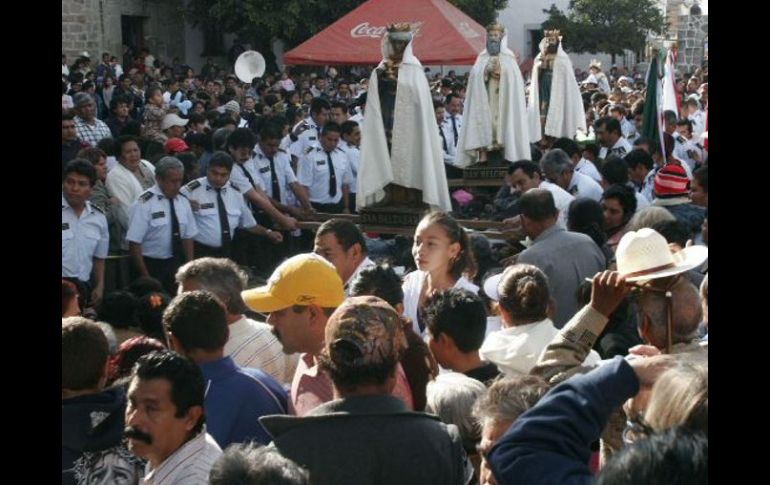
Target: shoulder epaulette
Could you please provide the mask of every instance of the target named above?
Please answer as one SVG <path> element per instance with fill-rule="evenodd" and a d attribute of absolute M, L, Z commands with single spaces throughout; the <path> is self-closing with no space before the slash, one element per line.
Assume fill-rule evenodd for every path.
<path fill-rule="evenodd" d="M 187 188 L 191 191 L 201 186 L 201 184 L 199 180 L 194 180 L 187 184 Z"/>
<path fill-rule="evenodd" d="M 96 205 L 92 203 L 90 205 L 93 209 L 102 214 L 105 214 L 103 209 Z"/>
<path fill-rule="evenodd" d="M 152 198 L 153 194 L 151 191 L 147 191 L 140 196 L 140 200 L 143 202 L 147 202 L 148 201 Z"/>
<path fill-rule="evenodd" d="M 282 149 L 283 148 L 278 148 L 278 152 L 285 153 L 287 153 L 286 150 Z"/>
<path fill-rule="evenodd" d="M 236 191 L 241 192 L 240 188 L 235 184 L 231 181 L 230 182 L 230 186 Z"/>
<path fill-rule="evenodd" d="M 185 194 L 181 192 L 180 192 L 177 194 L 183 197 L 188 200 L 189 200 L 189 197 Z"/>

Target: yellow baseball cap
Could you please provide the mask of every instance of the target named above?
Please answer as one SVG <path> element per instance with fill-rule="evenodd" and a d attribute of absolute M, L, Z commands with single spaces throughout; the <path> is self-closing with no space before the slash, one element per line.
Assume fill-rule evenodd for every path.
<path fill-rule="evenodd" d="M 296 305 L 306 306 L 311 304 L 326 308 L 335 308 L 342 304 L 345 299 L 345 294 L 342 280 L 333 265 L 323 258 L 313 253 L 297 255 L 288 259 L 275 269 L 265 286 L 243 291 L 242 296 L 246 304 L 255 311 L 262 313 L 267 313 L 284 309 Z"/>

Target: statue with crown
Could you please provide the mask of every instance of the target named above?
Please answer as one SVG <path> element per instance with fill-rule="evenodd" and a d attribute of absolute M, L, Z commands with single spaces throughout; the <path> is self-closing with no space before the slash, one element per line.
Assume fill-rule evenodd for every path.
<path fill-rule="evenodd" d="M 382 44 L 383 59 L 370 75 L 365 117 L 363 122 L 360 161 L 358 176 L 357 207 L 364 223 L 386 223 L 395 220 L 407 226 L 418 219 L 425 209 L 451 211 L 451 205 L 430 88 L 421 63 L 413 54 L 413 33 L 409 23 L 388 25 Z M 377 212 L 386 214 L 378 219 Z"/>
<path fill-rule="evenodd" d="M 502 165 L 514 161 L 531 158 L 530 137 L 528 132 L 524 81 L 515 55 L 508 47 L 506 30 L 502 24 L 495 22 L 487 26 L 486 49 L 479 54 L 470 72 L 466 93 L 464 112 L 464 121 L 458 139 L 455 165 L 461 167 L 477 164 Z"/>
<path fill-rule="evenodd" d="M 562 38 L 558 30 L 546 30 L 539 46 L 540 50 L 534 61 L 527 108 L 530 139 L 535 143 L 544 139 L 548 142 L 561 137 L 574 138 L 578 132 L 586 133 L 586 122 L 582 99 L 571 61 L 562 47 Z"/>

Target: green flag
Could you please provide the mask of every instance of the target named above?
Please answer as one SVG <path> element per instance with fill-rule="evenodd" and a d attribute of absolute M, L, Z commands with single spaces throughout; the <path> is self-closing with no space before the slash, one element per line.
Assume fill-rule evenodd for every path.
<path fill-rule="evenodd" d="M 643 120 L 642 135 L 652 141 L 658 143 L 660 138 L 658 104 L 659 106 L 659 84 L 658 55 L 657 51 L 651 60 L 646 81 L 647 83 L 647 90 L 645 100 L 643 115 Z"/>

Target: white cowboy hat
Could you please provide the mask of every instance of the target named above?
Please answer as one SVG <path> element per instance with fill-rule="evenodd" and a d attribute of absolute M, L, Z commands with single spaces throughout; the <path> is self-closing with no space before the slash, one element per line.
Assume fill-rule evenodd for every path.
<path fill-rule="evenodd" d="M 663 236 L 651 228 L 643 228 L 638 231 L 631 231 L 625 234 L 620 241 L 616 251 L 617 269 L 627 282 L 643 281 L 671 276 L 693 269 L 703 264 L 708 258 L 708 248 L 704 246 L 689 246 L 674 254 L 670 249 L 668 244 Z"/>

